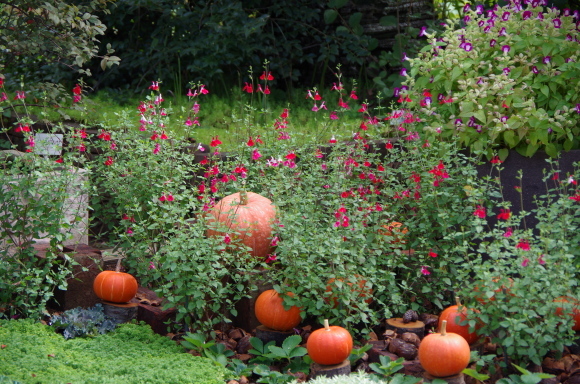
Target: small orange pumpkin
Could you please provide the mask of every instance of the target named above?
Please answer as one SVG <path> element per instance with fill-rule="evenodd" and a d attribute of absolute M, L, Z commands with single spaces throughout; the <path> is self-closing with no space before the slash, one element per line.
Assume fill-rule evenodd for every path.
<path fill-rule="evenodd" d="M 352 337 L 347 330 L 339 326 L 329 326 L 329 322 L 326 318 L 324 321 L 324 328 L 313 331 L 308 338 L 306 347 L 308 354 L 313 361 L 322 365 L 332 365 L 342 363 L 351 353 L 353 346 L 353 342 Z"/>
<path fill-rule="evenodd" d="M 477 341 L 479 337 L 476 332 L 469 332 L 469 325 L 459 325 L 467 319 L 467 308 L 461 305 L 459 297 L 456 297 L 456 304 L 446 308 L 439 316 L 438 327 L 440 330 L 443 321 L 447 321 L 447 331 L 449 332 L 456 333 L 463 337 L 470 345 Z"/>
<path fill-rule="evenodd" d="M 357 294 L 357 299 L 364 300 L 367 304 L 371 304 L 373 300 L 372 296 L 373 292 L 372 288 L 366 286 L 367 281 L 360 274 L 355 274 L 354 276 L 356 279 L 356 285 L 353 285 L 353 282 L 347 282 L 346 284 L 350 287 L 353 292 Z M 343 282 L 342 278 L 334 279 L 336 278 L 332 278 L 328 280 L 325 292 L 331 292 L 337 288 L 335 288 L 336 284 L 335 281 Z M 337 293 L 333 292 L 329 297 L 325 297 L 327 302 L 332 302 L 334 307 L 338 306 L 339 302 Z"/>
<path fill-rule="evenodd" d="M 251 249 L 251 255 L 257 258 L 265 258 L 272 252 L 273 248 L 271 244 L 272 238 L 272 230 L 271 226 L 276 218 L 276 210 L 271 200 L 256 193 L 242 191 L 242 192 L 232 194 L 221 199 L 208 214 L 208 224 L 219 222 L 231 230 L 232 233 L 237 233 L 242 243 Z M 213 229 L 209 229 L 205 232 L 207 236 L 225 236 L 226 233 Z"/>
<path fill-rule="evenodd" d="M 98 298 L 103 300 L 115 303 L 125 303 L 135 297 L 138 289 L 138 284 L 136 279 L 131 274 L 120 272 L 120 258 L 115 271 L 101 271 L 96 277 L 93 283 L 93 289 Z"/>
<path fill-rule="evenodd" d="M 408 232 L 408 228 L 404 227 L 402 223 L 394 221 L 382 226 L 384 229 L 379 229 L 379 234 L 392 238 L 390 241 L 391 244 L 399 243 L 404 244 L 406 243 L 405 237 Z"/>
<path fill-rule="evenodd" d="M 418 356 L 421 366 L 430 374 L 435 377 L 445 377 L 457 374 L 468 366 L 470 359 L 470 347 L 466 340 L 461 336 L 455 333 L 446 333 L 447 320 L 444 320 L 441 326 L 440 333 L 432 333 L 426 336 L 421 342 L 418 349 Z"/>
<path fill-rule="evenodd" d="M 572 312 L 567 314 L 573 317 L 574 321 L 572 328 L 575 332 L 580 330 L 580 301 L 574 298 L 566 296 L 562 296 L 555 299 L 554 298 L 554 302 L 565 303 L 569 302 L 573 303 L 573 307 Z M 556 315 L 562 316 L 563 312 L 563 308 L 559 306 L 556 310 Z"/>
<path fill-rule="evenodd" d="M 287 310 L 283 307 L 283 299 L 278 292 L 272 289 L 262 292 L 257 298 L 254 306 L 256 318 L 263 325 L 274 330 L 283 331 L 287 331 L 297 326 L 301 320 L 301 309 L 296 306 L 293 306 Z M 290 292 L 288 296 L 292 297 L 295 295 Z"/>

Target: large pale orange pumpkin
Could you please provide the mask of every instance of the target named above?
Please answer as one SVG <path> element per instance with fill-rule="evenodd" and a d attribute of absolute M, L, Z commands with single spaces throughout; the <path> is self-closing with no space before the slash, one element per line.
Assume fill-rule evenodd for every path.
<path fill-rule="evenodd" d="M 573 303 L 573 307 L 572 311 L 567 314 L 574 318 L 574 323 L 572 327 L 573 331 L 580 331 L 580 301 L 574 298 L 566 296 L 562 296 L 555 299 L 554 302 L 565 303 L 569 302 Z M 556 315 L 561 316 L 563 313 L 563 308 L 559 306 L 556 310 Z"/>
<path fill-rule="evenodd" d="M 301 309 L 296 306 L 293 306 L 286 310 L 283 305 L 283 298 L 273 289 L 262 292 L 257 298 L 254 306 L 256 318 L 263 325 L 274 330 L 283 331 L 289 331 L 298 325 L 301 320 Z M 293 293 L 291 292 L 287 295 L 293 297 Z"/>
<path fill-rule="evenodd" d="M 445 377 L 457 374 L 468 366 L 470 358 L 470 347 L 466 340 L 458 334 L 446 332 L 447 321 L 443 321 L 439 333 L 433 333 L 426 336 L 421 342 L 418 349 L 418 358 L 422 367 L 431 375 L 437 377 Z"/>
<path fill-rule="evenodd" d="M 350 281 L 345 283 L 350 287 L 351 291 L 355 292 L 357 296 L 357 300 L 364 300 L 367 304 L 371 304 L 373 300 L 372 296 L 373 292 L 372 288 L 366 286 L 366 280 L 360 274 L 355 274 L 356 284 Z M 331 292 L 333 293 L 325 300 L 333 303 L 334 307 L 337 307 L 339 303 L 339 293 L 331 291 L 336 291 L 336 283 L 337 279 L 332 278 L 328 280 L 326 288 L 326 292 Z M 345 280 L 339 277 L 338 281 L 342 282 Z"/>
<path fill-rule="evenodd" d="M 443 321 L 447 321 L 447 331 L 449 332 L 456 333 L 463 337 L 470 345 L 477 341 L 479 337 L 476 332 L 469 332 L 469 325 L 459 325 L 467 320 L 467 308 L 461 305 L 459 297 L 456 297 L 456 305 L 453 305 L 445 309 L 439 316 L 438 328 L 441 329 Z"/>
<path fill-rule="evenodd" d="M 118 261 L 116 271 L 101 271 L 96 277 L 93 283 L 93 289 L 95 293 L 100 299 L 115 303 L 126 303 L 135 297 L 138 289 L 138 284 L 136 279 L 131 274 L 120 272 L 120 264 Z"/>
<path fill-rule="evenodd" d="M 257 258 L 265 258 L 271 253 L 273 249 L 271 245 L 272 237 L 272 225 L 276 218 L 276 210 L 271 200 L 255 193 L 242 191 L 225 197 L 218 202 L 208 214 L 208 223 L 210 227 L 206 232 L 206 236 L 224 236 L 228 234 L 233 237 L 234 232 L 244 245 L 251 247 L 251 255 Z M 224 231 L 210 228 L 218 221 L 220 226 L 228 228 L 225 233 Z"/>
<path fill-rule="evenodd" d="M 306 348 L 311 359 L 315 362 L 322 365 L 331 365 L 340 364 L 349 357 L 353 347 L 353 340 L 348 330 L 338 326 L 330 326 L 328 320 L 324 319 L 324 328 L 313 331 L 308 338 Z"/>

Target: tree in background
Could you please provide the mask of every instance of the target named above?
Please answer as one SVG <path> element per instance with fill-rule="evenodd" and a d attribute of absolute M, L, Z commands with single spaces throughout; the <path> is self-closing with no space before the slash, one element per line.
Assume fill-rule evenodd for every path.
<path fill-rule="evenodd" d="M 22 81 L 35 88 L 37 92 L 49 93 L 56 102 L 58 92 L 56 83 L 66 77 L 73 79 L 70 72 L 90 77 L 91 71 L 84 66 L 93 58 L 100 58 L 99 66 L 104 69 L 118 63 L 120 58 L 110 55 L 114 52 L 109 46 L 105 55 L 99 55 L 99 42 L 98 37 L 104 35 L 106 27 L 96 14 L 100 12 L 108 12 L 107 5 L 115 0 L 66 1 L 54 0 L 13 0 L 11 1 L 0 1 L 0 77 L 6 78 L 6 85 L 19 88 Z M 57 67 L 66 71 L 57 72 Z"/>

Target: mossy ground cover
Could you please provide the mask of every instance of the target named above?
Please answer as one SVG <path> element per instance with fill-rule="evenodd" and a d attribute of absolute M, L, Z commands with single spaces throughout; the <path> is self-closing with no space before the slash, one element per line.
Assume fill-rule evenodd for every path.
<path fill-rule="evenodd" d="M 207 359 L 184 353 L 183 349 L 167 338 L 154 334 L 148 326 L 135 324 L 124 324 L 119 326 L 116 331 L 93 338 L 78 338 L 66 340 L 47 326 L 27 320 L 21 321 L 0 321 L 0 375 L 24 383 L 72 383 L 76 384 L 91 383 L 121 383 L 125 384 L 140 383 L 159 383 L 168 384 L 175 383 L 216 384 L 224 382 L 226 371 Z"/>

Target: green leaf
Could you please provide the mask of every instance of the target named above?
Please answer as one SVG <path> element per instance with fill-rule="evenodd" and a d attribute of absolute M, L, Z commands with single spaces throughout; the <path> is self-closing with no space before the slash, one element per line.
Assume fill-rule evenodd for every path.
<path fill-rule="evenodd" d="M 334 9 L 326 9 L 324 13 L 324 20 L 326 24 L 332 24 L 336 19 L 338 15 L 338 12 Z"/>
<path fill-rule="evenodd" d="M 348 0 L 330 0 L 328 6 L 334 8 L 340 8 L 344 6 L 348 3 Z"/>
<path fill-rule="evenodd" d="M 379 24 L 382 26 L 387 26 L 396 25 L 398 21 L 398 20 L 396 16 L 384 16 L 379 20 Z"/>
<path fill-rule="evenodd" d="M 477 110 L 473 115 L 483 124 L 487 123 L 486 122 L 486 115 L 484 110 Z"/>
<path fill-rule="evenodd" d="M 452 81 L 456 80 L 462 73 L 463 72 L 461 67 L 457 66 L 455 66 L 452 71 L 451 78 Z"/>
<path fill-rule="evenodd" d="M 463 373 L 474 378 L 475 380 L 482 381 L 488 380 L 491 377 L 488 375 L 480 373 L 473 369 L 466 368 L 461 372 Z"/>
<path fill-rule="evenodd" d="M 282 348 L 287 351 L 288 351 L 296 347 L 300 344 L 302 340 L 301 336 L 297 335 L 293 335 L 288 337 L 283 341 Z"/>
<path fill-rule="evenodd" d="M 362 18 L 362 13 L 360 12 L 356 12 L 349 17 L 349 25 L 353 28 L 360 26 L 360 22 Z"/>

